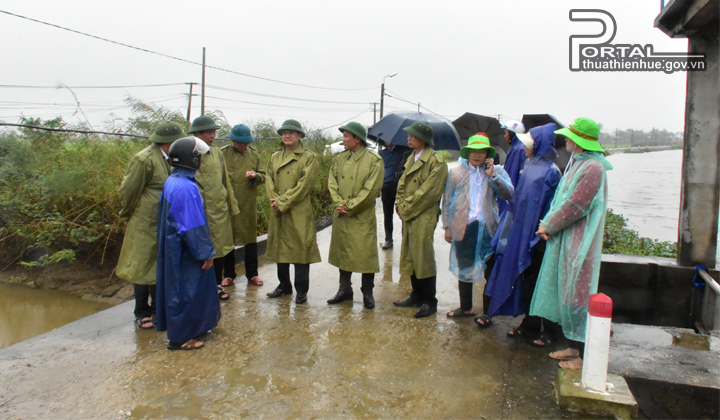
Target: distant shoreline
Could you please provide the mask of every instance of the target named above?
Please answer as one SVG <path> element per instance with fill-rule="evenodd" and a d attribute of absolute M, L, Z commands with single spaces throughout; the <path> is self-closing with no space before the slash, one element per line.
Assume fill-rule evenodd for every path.
<path fill-rule="evenodd" d="M 669 145 L 665 146 L 660 146 L 638 147 L 612 148 L 604 149 L 606 154 L 611 155 L 615 154 L 634 153 L 644 153 L 657 151 L 674 150 L 678 150 L 682 149 L 682 145 L 673 146 Z"/>

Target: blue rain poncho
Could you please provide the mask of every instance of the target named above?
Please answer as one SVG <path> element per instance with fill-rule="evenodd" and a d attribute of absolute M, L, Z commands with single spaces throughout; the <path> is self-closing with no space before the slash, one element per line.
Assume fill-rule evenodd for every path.
<path fill-rule="evenodd" d="M 600 152 L 587 151 L 574 156 L 574 162 L 566 172 L 559 185 L 549 211 L 541 223 L 552 237 L 547 243 L 545 254 L 530 308 L 530 315 L 542 317 L 561 324 L 565 335 L 568 339 L 584 342 L 585 338 L 588 300 L 589 296 L 597 292 L 608 191 L 606 173 L 612 166 Z"/>
<path fill-rule="evenodd" d="M 521 173 L 525 164 L 526 158 L 524 146 L 514 132 L 510 131 L 512 137 L 510 142 L 511 146 L 507 152 L 506 161 L 503 167 L 509 176 L 513 187 L 517 187 Z M 507 205 L 507 201 L 501 198 L 498 198 L 498 202 L 499 214 L 501 215 L 506 211 Z"/>
<path fill-rule="evenodd" d="M 192 170 L 179 167 L 175 167 L 165 183 L 158 214 L 157 314 L 156 326 L 158 331 L 167 330 L 168 341 L 182 343 L 216 327 L 221 316 L 214 272 L 212 269 L 202 270 L 203 260 L 212 259 L 215 254 L 208 226 L 206 222 L 202 199 Z"/>
<path fill-rule="evenodd" d="M 498 229 L 493 238 L 492 245 L 495 252 L 495 264 L 484 293 L 492 297 L 488 316 L 505 315 L 517 316 L 523 314 L 521 289 L 522 273 L 530 266 L 535 246 L 540 239 L 535 233 L 541 220 L 548 210 L 561 177 L 560 169 L 553 163 L 558 154 L 554 147 L 556 124 L 551 123 L 540 127 L 533 128 L 530 132 L 533 139 L 533 155 L 526 162 L 513 195 L 509 201 L 506 212 L 502 214 Z"/>
<path fill-rule="evenodd" d="M 491 178 L 486 173 L 483 166 L 474 169 L 466 158 L 458 158 L 458 165 L 450 169 L 443 198 L 442 213 L 443 228 L 450 229 L 452 240 L 449 269 L 460 281 L 469 282 L 480 280 L 485 267 L 485 260 L 492 253 L 491 240 L 497 228 L 499 220 L 497 205 L 497 198 L 509 199 L 513 193 L 513 187 L 509 177 L 502 167 L 498 165 L 494 166 L 495 176 Z M 458 249 L 457 242 L 464 241 L 471 214 L 471 201 L 475 198 L 479 210 L 476 215 L 474 211 L 472 217 L 477 217 L 479 224 L 476 241 L 474 250 Z M 458 264 L 458 252 L 474 255 L 474 264 L 467 266 L 463 264 Z"/>

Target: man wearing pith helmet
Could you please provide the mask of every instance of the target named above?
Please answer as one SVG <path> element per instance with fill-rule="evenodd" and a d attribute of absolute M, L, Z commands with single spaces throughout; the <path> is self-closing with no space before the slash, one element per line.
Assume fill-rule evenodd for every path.
<path fill-rule="evenodd" d="M 249 127 L 240 123 L 233 127 L 227 137 L 232 140 L 231 144 L 222 148 L 234 194 L 238 202 L 240 213 L 232 218 L 234 240 L 235 246 L 243 246 L 244 254 L 245 274 L 249 284 L 257 286 L 264 285 L 258 274 L 257 235 L 257 196 L 259 187 L 265 183 L 265 166 L 258 151 L 250 145 L 254 140 Z M 222 286 L 232 285 L 236 276 L 234 252 L 230 252 L 224 259 L 224 277 Z"/>
<path fill-rule="evenodd" d="M 316 232 L 311 199 L 319 169 L 319 165 L 315 154 L 305 148 L 301 141 L 305 134 L 299 122 L 290 118 L 284 122 L 278 131 L 282 138 L 281 148 L 272 155 L 267 165 L 266 178 L 266 192 L 271 204 L 266 255 L 268 259 L 277 263 L 277 272 L 279 284 L 275 290 L 267 294 L 270 299 L 292 294 L 292 284 L 290 278 L 290 263 L 295 265 L 295 289 L 297 293 L 295 301 L 298 305 L 307 302 L 307 295 L 309 288 L 309 274 L 310 264 L 322 261 L 316 241 Z"/>
<path fill-rule="evenodd" d="M 200 169 L 196 171 L 195 176 L 202 197 L 213 244 L 216 253 L 214 266 L 218 295 L 221 300 L 226 300 L 230 297 L 221 286 L 224 263 L 223 257 L 234 251 L 234 244 L 231 217 L 239 213 L 237 201 L 233 192 L 224 156 L 220 149 L 214 145 L 214 141 L 217 136 L 217 130 L 221 127 L 209 116 L 199 116 L 194 120 L 191 129 L 187 132 L 204 141 L 209 147 L 210 151 L 202 155 Z"/>
<path fill-rule="evenodd" d="M 135 321 L 138 328 L 145 329 L 154 328 L 152 318 L 155 314 L 155 292 L 157 265 L 157 227 L 158 207 L 164 184 L 170 174 L 171 168 L 167 160 L 170 147 L 175 140 L 185 137 L 185 133 L 179 124 L 172 122 L 163 122 L 158 125 L 149 139 L 152 144 L 136 154 L 131 160 L 119 191 L 123 207 L 120 213 L 120 219 L 128 222 L 116 272 L 119 277 L 133 284 L 135 297 Z"/>
<path fill-rule="evenodd" d="M 541 222 L 536 234 L 548 242 L 530 308 L 530 315 L 542 317 L 550 321 L 559 323 L 565 336 L 569 341 L 569 349 L 551 353 L 550 357 L 559 360 L 562 368 L 578 370 L 582 368 L 589 295 L 597 294 L 608 193 L 606 172 L 613 167 L 606 159 L 598 140 L 600 129 L 596 122 L 587 118 L 578 118 L 566 127 L 553 132 L 565 136 L 567 150 L 573 154 L 563 177 L 559 183 L 549 210 Z"/>
<path fill-rule="evenodd" d="M 437 312 L 436 285 L 436 267 L 433 243 L 434 233 L 440 213 L 440 201 L 444 191 L 448 172 L 447 166 L 442 157 L 433 150 L 433 128 L 425 122 L 416 122 L 404 129 L 408 134 L 408 146 L 414 151 L 405 164 L 405 171 L 399 181 L 395 205 L 398 214 L 403 223 L 400 263 L 400 274 L 411 276 L 412 293 L 405 299 L 393 303 L 400 307 L 421 307 L 414 317 L 421 318 L 430 316 Z"/>
<path fill-rule="evenodd" d="M 335 157 L 328 178 L 328 188 L 332 198 L 334 208 L 332 234 L 328 262 L 340 269 L 339 289 L 336 295 L 326 302 L 334 304 L 353 299 L 353 292 L 351 284 L 351 276 L 353 272 L 362 273 L 362 283 L 363 303 L 366 308 L 371 309 L 375 307 L 373 292 L 375 273 L 379 271 L 377 243 L 377 222 L 375 214 L 375 204 L 382 187 L 384 170 L 383 160 L 378 154 L 367 148 L 365 127 L 356 122 L 351 122 L 339 128 L 343 135 L 343 143 L 346 150 Z"/>

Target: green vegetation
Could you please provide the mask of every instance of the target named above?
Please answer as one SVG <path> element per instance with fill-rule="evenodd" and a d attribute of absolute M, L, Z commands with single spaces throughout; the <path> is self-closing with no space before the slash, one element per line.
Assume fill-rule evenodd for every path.
<path fill-rule="evenodd" d="M 63 262 L 113 266 L 117 260 L 126 224 L 120 222 L 118 216 L 121 206 L 117 192 L 128 164 L 133 155 L 149 144 L 147 139 L 52 132 L 23 128 L 16 132 L 0 132 L 0 257 L 1 269 L 14 263 L 29 266 L 38 266 Z M 148 137 L 160 121 L 175 121 L 189 128 L 182 115 L 129 99 L 136 116 L 125 122 L 114 120 L 109 129 Z M 325 154 L 325 144 L 336 140 L 322 138 L 320 130 L 308 130 L 308 136 L 303 141 L 307 148 L 317 153 L 320 163 L 320 171 L 313 200 L 316 220 L 332 213 L 330 194 L 327 190 L 327 178 L 332 158 Z M 254 144 L 266 161 L 277 148 L 279 139 L 272 120 L 249 124 L 258 140 Z M 86 129 L 91 127 L 71 127 L 60 118 L 45 121 L 30 118 L 24 120 L 23 124 L 53 128 Z M 267 216 L 270 210 L 262 187 L 259 202 L 258 232 L 263 233 L 267 230 Z M 218 131 L 220 137 L 229 132 L 229 125 L 221 113 L 215 112 L 214 117 L 224 127 Z"/>
<path fill-rule="evenodd" d="M 668 241 L 659 241 L 643 237 L 639 237 L 638 232 L 632 230 L 627 227 L 627 219 L 621 215 L 615 214 L 612 209 L 608 209 L 605 222 L 603 242 L 603 253 L 666 257 L 673 258 L 677 258 L 677 243 Z"/>

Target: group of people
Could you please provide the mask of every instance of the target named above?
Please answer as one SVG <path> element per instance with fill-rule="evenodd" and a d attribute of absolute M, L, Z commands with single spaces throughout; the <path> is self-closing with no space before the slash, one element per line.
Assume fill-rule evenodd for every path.
<path fill-rule="evenodd" d="M 352 273 L 360 273 L 364 307 L 374 309 L 374 277 L 379 268 L 375 200 L 381 195 L 384 215 L 385 240 L 381 249 L 393 249 L 392 219 L 396 213 L 402 222 L 400 273 L 411 277 L 411 294 L 393 305 L 417 308 L 416 319 L 437 313 L 436 285 L 437 277 L 433 239 L 437 224 L 441 219 L 445 240 L 451 244 L 450 271 L 457 277 L 461 306 L 447 313 L 450 318 L 471 317 L 479 328 L 491 327 L 495 315 L 525 316 L 519 326 L 506 333 L 511 337 L 528 337 L 535 346 L 553 345 L 561 330 L 569 340 L 570 348 L 549 354 L 566 368 L 581 369 L 588 297 L 597 291 L 607 192 L 606 171 L 612 168 L 598 143 L 599 125 L 588 118 L 579 118 L 559 131 L 554 123 L 533 128 L 527 133 L 519 120 L 503 125 L 510 146 L 504 166 L 495 163 L 497 153 L 485 132 L 471 136 L 452 169 L 433 148 L 434 131 L 428 123 L 416 122 L 404 129 L 409 137 L 407 146 L 389 145 L 379 153 L 367 148 L 367 131 L 355 121 L 340 127 L 345 151 L 335 156 L 327 181 L 334 209 L 332 234 L 328 262 L 339 269 L 339 289 L 328 305 L 353 300 Z M 227 134 L 232 144 L 221 149 L 213 145 L 219 127 L 209 115 L 195 119 L 187 137 L 177 123 L 160 123 L 149 140 L 154 144 L 139 152 L 131 161 L 120 190 L 123 206 L 120 217 L 129 222 L 116 274 L 134 284 L 136 326 L 168 331 L 168 349 L 192 350 L 203 346 L 198 337 L 216 326 L 220 318 L 220 301 L 229 298 L 224 288 L 236 281 L 234 247 L 244 245 L 246 276 L 250 285 L 263 285 L 257 273 L 256 219 L 258 187 L 264 184 L 270 205 L 267 258 L 277 264 L 278 285 L 267 298 L 294 294 L 289 265 L 294 264 L 295 303 L 306 303 L 309 288 L 310 264 L 320 262 L 311 198 L 319 170 L 317 158 L 300 140 L 306 135 L 297 120 L 286 120 L 277 131 L 283 141 L 264 166 L 257 151 L 248 145 L 254 140 L 248 127 L 239 123 Z M 572 157 L 563 175 L 556 165 L 555 134 L 563 135 Z M 473 283 L 486 278 L 482 315 L 473 311 Z"/>

